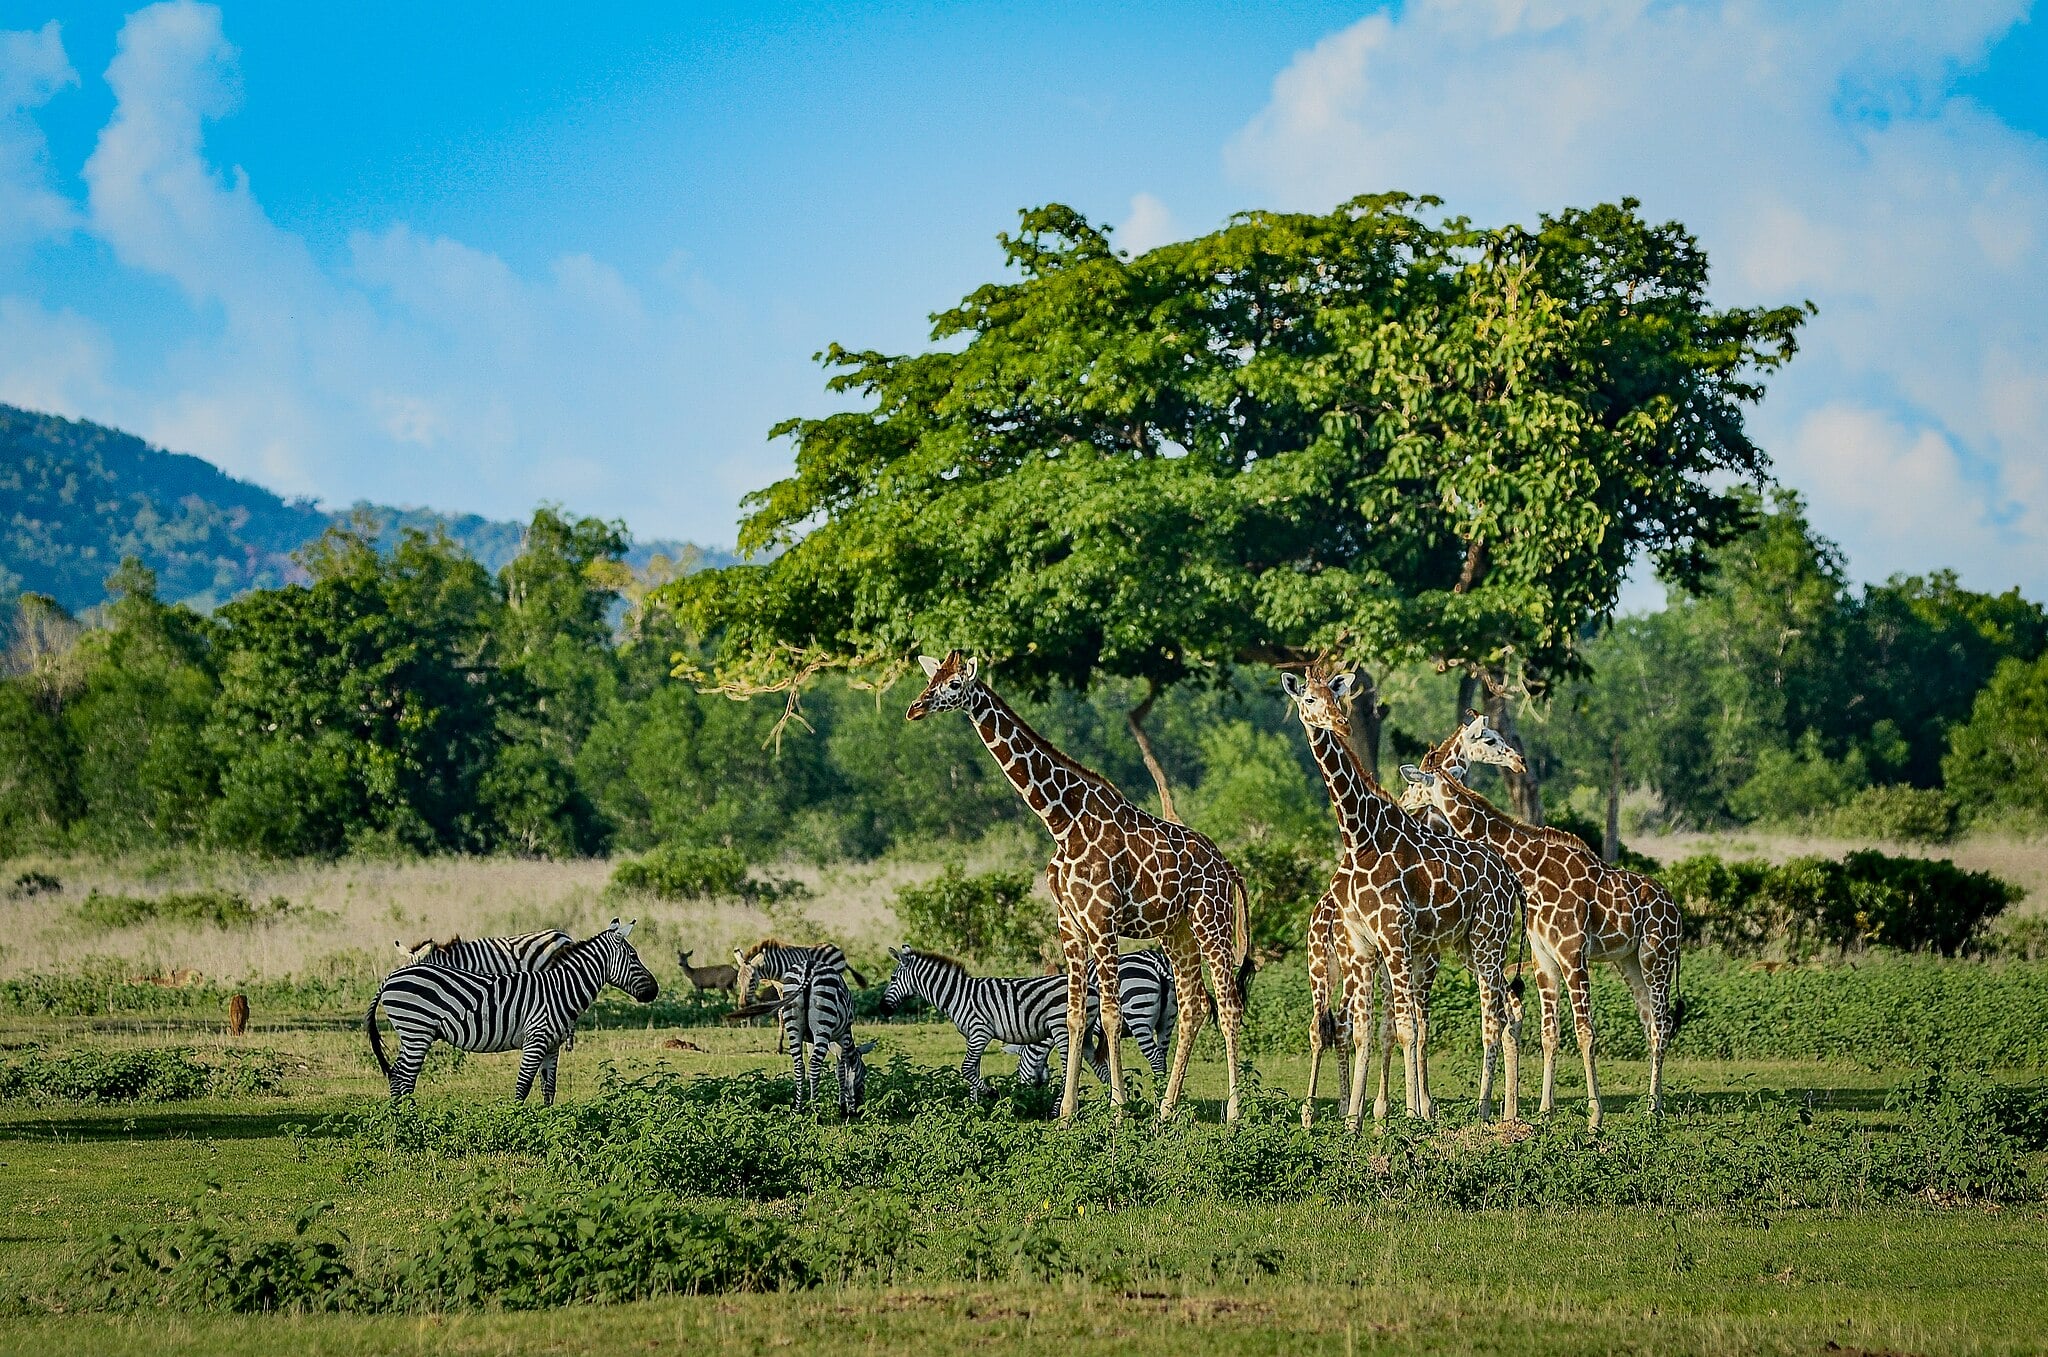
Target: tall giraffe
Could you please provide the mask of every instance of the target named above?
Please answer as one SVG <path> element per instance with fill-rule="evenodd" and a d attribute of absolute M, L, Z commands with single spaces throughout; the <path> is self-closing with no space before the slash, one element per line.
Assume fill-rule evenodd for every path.
<path fill-rule="evenodd" d="M 1453 947 L 1463 951 L 1478 981 L 1483 1055 L 1477 1116 L 1490 1117 L 1495 1054 L 1506 1036 L 1504 1111 L 1510 1121 L 1518 1116 L 1518 1027 L 1507 1006 L 1504 960 L 1522 905 L 1520 884 L 1495 853 L 1422 823 L 1401 810 L 1352 752 L 1343 700 L 1353 685 L 1349 673 L 1326 678 L 1312 670 L 1301 678 L 1283 672 L 1282 685 L 1295 705 L 1339 816 L 1343 855 L 1331 888 L 1352 947 L 1362 955 L 1376 954 L 1386 971 L 1397 1039 L 1402 1049 L 1408 1113 L 1426 1118 L 1434 1114 L 1426 1076 L 1428 998 L 1441 952 Z M 1356 1040 L 1347 1124 L 1355 1128 L 1362 1120 L 1371 1016 L 1371 986 L 1347 996 Z M 1387 1113 L 1384 1083 L 1373 1113 L 1379 1119 Z"/>
<path fill-rule="evenodd" d="M 1421 767 L 1404 766 L 1403 806 L 1413 811 L 1433 808 L 1461 837 L 1488 844 L 1505 859 L 1523 885 L 1528 905 L 1528 937 L 1538 973 L 1544 1058 L 1540 1111 L 1553 1112 L 1556 1054 L 1560 1042 L 1558 1000 L 1561 985 L 1569 999 L 1585 1071 L 1589 1127 L 1597 1129 L 1602 1120 L 1590 993 L 1592 962 L 1607 959 L 1617 965 L 1634 996 L 1650 1052 L 1649 1108 L 1654 1116 L 1662 1111 L 1662 1062 L 1674 1027 L 1672 1005 L 1678 977 L 1681 916 L 1675 900 L 1652 878 L 1606 864 L 1577 835 L 1529 825 L 1507 815 L 1453 776 L 1440 749 L 1432 749 Z"/>
<path fill-rule="evenodd" d="M 1323 1050 L 1336 1046 L 1350 1047 L 1367 1036 L 1377 1036 L 1381 1061 L 1376 1107 L 1385 1107 L 1391 1061 L 1392 1027 L 1383 1019 L 1376 1033 L 1362 1034 L 1352 1031 L 1348 1004 L 1337 1003 L 1338 993 L 1349 995 L 1359 987 L 1375 983 L 1379 974 L 1377 954 L 1363 954 L 1353 947 L 1348 932 L 1342 927 L 1337 895 L 1327 890 L 1313 907 L 1306 931 L 1307 968 L 1311 999 L 1309 1076 L 1300 1118 L 1304 1128 L 1312 1126 Z M 1461 778 L 1472 762 L 1521 769 L 1522 756 L 1475 711 L 1470 711 L 1451 736 L 1432 749 L 1443 767 Z"/>
<path fill-rule="evenodd" d="M 1247 900 L 1242 877 L 1205 835 L 1136 807 L 1105 778 L 1068 758 L 1036 732 L 978 677 L 978 662 L 955 649 L 943 661 L 920 656 L 929 683 L 906 713 L 911 721 L 935 712 L 963 709 L 999 767 L 1056 841 L 1046 875 L 1057 904 L 1068 985 L 1068 1031 L 1083 1032 L 1089 962 L 1097 977 L 1102 1025 L 1108 1051 L 1112 1103 L 1120 1107 L 1125 1099 L 1119 1051 L 1121 1028 L 1117 957 L 1119 938 L 1159 939 L 1173 968 L 1181 1015 L 1160 1117 L 1170 1119 L 1178 1102 L 1193 1041 L 1208 1009 L 1200 973 L 1204 960 L 1211 967 L 1228 1066 L 1226 1120 L 1239 1116 L 1239 1033 L 1250 966 Z M 1076 1113 L 1082 1042 L 1070 1043 L 1060 1116 L 1068 1120 Z"/>

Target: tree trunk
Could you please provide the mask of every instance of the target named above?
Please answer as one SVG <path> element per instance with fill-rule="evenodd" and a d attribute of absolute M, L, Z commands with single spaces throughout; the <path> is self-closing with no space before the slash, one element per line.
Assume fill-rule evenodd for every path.
<path fill-rule="evenodd" d="M 1371 674 L 1359 669 L 1354 671 L 1354 684 L 1349 721 L 1350 745 L 1354 754 L 1366 770 L 1376 781 L 1379 777 L 1379 759 L 1383 722 L 1390 709 L 1379 701 L 1376 686 Z"/>
<path fill-rule="evenodd" d="M 1144 724 L 1158 697 L 1158 688 L 1148 682 L 1147 694 L 1139 704 L 1127 712 L 1127 722 L 1141 754 L 1142 759 L 1155 784 L 1163 818 L 1174 823 L 1183 823 L 1177 813 L 1166 774 L 1156 755 Z"/>
<path fill-rule="evenodd" d="M 1610 772 L 1606 804 L 1606 818 L 1603 838 L 1602 859 L 1609 864 L 1617 863 L 1619 852 L 1619 822 L 1622 779 L 1622 768 L 1619 738 L 1610 743 Z"/>
<path fill-rule="evenodd" d="M 1460 678 L 1454 724 L 1462 727 L 1467 720 L 1466 713 L 1477 708 L 1480 688 L 1478 676 L 1467 671 Z"/>
<path fill-rule="evenodd" d="M 1519 819 L 1531 825 L 1543 825 L 1544 818 L 1540 779 L 1527 760 L 1526 749 L 1517 732 L 1512 708 L 1507 698 L 1489 688 L 1484 709 L 1489 724 L 1516 750 L 1524 754 L 1525 772 L 1517 774 L 1503 770 L 1512 812 Z"/>

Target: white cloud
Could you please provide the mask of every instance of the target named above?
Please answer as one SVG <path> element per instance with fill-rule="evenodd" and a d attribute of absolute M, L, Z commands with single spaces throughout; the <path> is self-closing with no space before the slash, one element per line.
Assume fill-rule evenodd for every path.
<path fill-rule="evenodd" d="M 2022 0 L 1943 4 L 1757 6 L 1730 0 L 1697 3 L 1420 0 L 1328 36 L 1277 76 L 1269 103 L 1225 148 L 1230 173 L 1293 207 L 1320 208 L 1364 191 L 1434 192 L 1477 221 L 1531 220 L 1538 212 L 1635 195 L 1653 217 L 1681 219 L 1699 235 L 1716 265 L 1716 296 L 1731 304 L 1815 299 L 1821 310 L 1754 423 L 1788 480 L 1809 494 L 1818 527 L 1843 541 L 1860 576 L 1962 564 L 1972 585 L 2048 594 L 2048 320 L 2048 146 L 1944 88 L 1956 70 L 1978 60 L 2026 10 Z M 1873 471 L 1914 488 L 1904 510 L 1871 500 Z"/>
<path fill-rule="evenodd" d="M 0 249 L 34 241 L 71 229 L 75 215 L 69 201 L 48 186 L 46 140 L 30 113 L 79 80 L 64 51 L 59 24 L 54 20 L 33 31 L 0 31 Z"/>
<path fill-rule="evenodd" d="M 0 402 L 76 418 L 103 412 L 110 395 L 106 374 L 111 357 L 109 344 L 96 326 L 73 313 L 50 311 L 29 298 L 0 297 Z"/>
<path fill-rule="evenodd" d="M 1114 227 L 1113 240 L 1116 247 L 1134 257 L 1170 242 L 1179 237 L 1181 230 L 1166 204 L 1154 194 L 1140 192 L 1132 197 L 1128 217 Z"/>

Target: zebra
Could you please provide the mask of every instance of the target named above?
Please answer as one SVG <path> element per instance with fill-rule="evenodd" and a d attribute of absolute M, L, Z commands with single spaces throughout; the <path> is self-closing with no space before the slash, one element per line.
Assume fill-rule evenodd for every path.
<path fill-rule="evenodd" d="M 445 940 L 425 939 L 409 947 L 397 939 L 393 945 L 408 958 L 404 964 L 433 966 L 487 975 L 504 975 L 541 970 L 558 957 L 562 949 L 575 942 L 571 935 L 558 929 L 547 929 L 515 936 L 467 939 L 455 935 Z M 564 1043 L 564 1049 L 574 1050 L 575 1038 L 573 1029 Z"/>
<path fill-rule="evenodd" d="M 1033 1045 L 1047 1042 L 1065 1058 L 1068 1036 L 1066 1028 L 1066 979 L 1063 975 L 1005 978 L 971 976 L 963 964 L 948 956 L 907 947 L 889 949 L 896 964 L 883 996 L 882 1011 L 891 1012 L 909 994 L 925 999 L 950 1020 L 966 1039 L 967 1047 L 960 1074 L 976 1096 L 991 1096 L 995 1090 L 979 1073 L 983 1054 L 991 1042 Z M 1097 1078 L 1107 1085 L 1106 1049 L 1097 1031 L 1084 1035 L 1087 1059 Z"/>
<path fill-rule="evenodd" d="M 856 1046 L 852 1035 L 853 999 L 842 974 L 821 951 L 805 951 L 781 977 L 784 996 L 780 1008 L 783 1030 L 791 1055 L 796 1088 L 795 1107 L 798 1112 L 816 1099 L 828 1047 L 840 1046 L 836 1067 L 841 1115 L 852 1118 L 859 1111 L 867 1075 L 863 1055 L 876 1047 L 874 1040 Z"/>
<path fill-rule="evenodd" d="M 554 1102 L 559 1048 L 605 984 L 615 985 L 638 1002 L 651 1002 L 658 994 L 657 983 L 627 939 L 635 923 L 615 920 L 601 933 L 563 949 L 547 969 L 494 977 L 427 964 L 401 967 L 386 978 L 365 1017 L 370 1045 L 395 1100 L 413 1093 L 429 1047 L 437 1039 L 471 1052 L 522 1051 L 515 1096 L 523 1103 L 537 1074 L 541 1077 L 544 1106 Z M 383 1004 L 401 1046 L 395 1062 L 386 1058 L 377 1022 L 377 1006 Z"/>
<path fill-rule="evenodd" d="M 1172 967 L 1160 949 L 1148 948 L 1122 954 L 1118 960 L 1118 991 L 1124 1030 L 1137 1041 L 1156 1078 L 1165 1078 L 1168 1046 L 1177 1023 L 1178 1003 Z M 1042 1085 L 1047 1078 L 1048 1043 L 1019 1044 L 1006 1042 L 1003 1048 L 1019 1058 L 1017 1081 L 1030 1086 Z M 1095 1038 L 1094 1026 L 1098 1002 L 1091 969 L 1090 986 L 1091 1040 Z"/>
<path fill-rule="evenodd" d="M 778 977 L 793 971 L 804 955 L 816 953 L 829 968 L 842 975 L 850 974 L 860 987 L 866 988 L 869 983 L 848 961 L 842 949 L 831 943 L 808 946 L 792 945 L 770 936 L 744 952 L 734 950 L 737 975 L 735 1006 L 744 1006 L 750 997 L 753 985 L 759 977 Z"/>
<path fill-rule="evenodd" d="M 538 970 L 551 963 L 561 951 L 575 941 L 569 934 L 558 929 L 547 929 L 516 936 L 467 939 L 456 936 L 443 941 L 427 939 L 408 947 L 401 941 L 394 944 L 406 958 L 405 964 L 423 964 L 493 975 L 511 974 Z"/>

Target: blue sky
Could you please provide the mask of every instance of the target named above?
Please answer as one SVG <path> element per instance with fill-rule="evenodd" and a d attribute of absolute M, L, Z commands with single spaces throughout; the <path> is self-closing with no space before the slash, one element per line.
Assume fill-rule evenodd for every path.
<path fill-rule="evenodd" d="M 994 238 L 1023 206 L 1058 199 L 1121 228 L 1118 242 L 1142 249 L 1258 206 L 1320 209 L 1368 189 L 1434 192 L 1483 221 L 1630 193 L 1701 232 L 1725 302 L 1816 299 L 1823 314 L 1755 426 L 1863 579 L 1954 564 L 1974 586 L 2048 592 L 2048 41 L 2023 4 L 1837 5 L 1431 0 L 1389 8 L 1312 4 L 615 6 L 565 22 L 558 6 L 10 5 L 0 40 L 0 399 L 118 424 L 288 492 L 521 516 L 542 498 L 625 520 L 640 534 L 730 543 L 737 499 L 788 464 L 764 433 L 778 418 L 829 408 L 811 355 L 830 341 L 903 350 L 923 342 L 927 316 L 993 274 Z"/>

